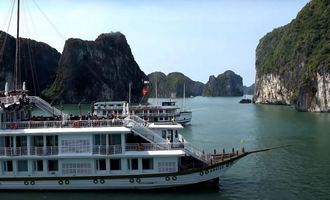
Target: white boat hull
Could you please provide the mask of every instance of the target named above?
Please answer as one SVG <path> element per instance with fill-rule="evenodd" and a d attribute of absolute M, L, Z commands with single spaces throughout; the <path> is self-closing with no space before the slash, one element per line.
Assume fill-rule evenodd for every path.
<path fill-rule="evenodd" d="M 48 177 L 39 177 L 34 178 L 28 177 L 25 179 L 24 177 L 6 178 L 0 178 L 0 190 L 100 190 L 123 189 L 155 189 L 168 188 L 192 185 L 214 180 L 216 180 L 232 165 L 230 164 L 225 164 L 187 174 L 181 174 L 177 173 L 161 175 L 143 175 L 135 175 L 117 177 L 115 176 L 83 177 L 68 177 L 64 178 L 58 177 L 54 178 Z"/>

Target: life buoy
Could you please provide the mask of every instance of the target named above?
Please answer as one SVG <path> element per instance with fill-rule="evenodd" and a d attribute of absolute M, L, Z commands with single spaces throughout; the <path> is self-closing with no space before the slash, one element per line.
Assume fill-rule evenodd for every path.
<path fill-rule="evenodd" d="M 169 181 L 170 179 L 169 175 L 168 177 L 167 175 L 165 178 L 166 181 Z"/>
<path fill-rule="evenodd" d="M 66 179 L 68 180 L 65 180 L 65 183 L 66 185 L 70 184 L 70 180 Z"/>
<path fill-rule="evenodd" d="M 200 176 L 203 176 L 204 174 L 204 172 L 202 170 L 200 173 Z"/>
<path fill-rule="evenodd" d="M 95 178 L 93 181 L 94 184 L 97 184 L 98 182 L 97 178 L 96 180 Z"/>
<path fill-rule="evenodd" d="M 17 124 L 15 123 L 11 123 L 10 126 L 11 129 L 16 129 L 17 128 Z"/>
<path fill-rule="evenodd" d="M 130 178 L 129 181 L 130 183 L 134 183 L 134 179 L 132 178 Z"/>
<path fill-rule="evenodd" d="M 63 180 L 59 180 L 58 183 L 59 185 L 63 185 Z"/>
<path fill-rule="evenodd" d="M 103 180 L 102 178 L 100 181 L 101 184 L 104 184 L 105 182 L 104 178 Z"/>
<path fill-rule="evenodd" d="M 73 123 L 73 127 L 76 128 L 80 128 L 80 125 L 79 121 L 74 121 Z"/>
<path fill-rule="evenodd" d="M 29 185 L 29 183 L 26 179 L 24 182 L 24 185 Z"/>
<path fill-rule="evenodd" d="M 205 170 L 205 174 L 208 174 L 209 172 L 209 170 Z"/>
<path fill-rule="evenodd" d="M 136 182 L 139 183 L 141 182 L 141 179 L 140 178 L 136 178 Z"/>
<path fill-rule="evenodd" d="M 176 175 L 175 177 L 174 175 L 172 178 L 173 181 L 176 181 L 177 179 Z"/>
<path fill-rule="evenodd" d="M 35 181 L 33 179 L 30 183 L 31 185 L 35 185 Z"/>

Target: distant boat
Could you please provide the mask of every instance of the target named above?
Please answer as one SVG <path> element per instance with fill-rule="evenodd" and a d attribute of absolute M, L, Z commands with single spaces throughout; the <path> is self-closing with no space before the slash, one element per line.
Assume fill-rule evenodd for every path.
<path fill-rule="evenodd" d="M 239 102 L 239 103 L 246 104 L 252 103 L 252 100 L 249 98 L 243 97 L 245 98 L 242 98 Z"/>

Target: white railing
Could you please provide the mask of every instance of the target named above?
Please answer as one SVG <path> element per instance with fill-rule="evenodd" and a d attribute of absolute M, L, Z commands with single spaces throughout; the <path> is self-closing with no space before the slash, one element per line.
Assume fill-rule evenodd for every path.
<path fill-rule="evenodd" d="M 51 114 L 59 116 L 62 116 L 63 119 L 67 119 L 68 115 L 62 111 L 51 105 L 47 102 L 41 98 L 37 96 L 30 96 L 26 97 L 29 98 L 31 102 L 32 102 L 40 109 Z"/>
<path fill-rule="evenodd" d="M 0 97 L 0 99 L 1 103 L 8 104 L 12 104 L 18 102 L 20 101 L 18 100 L 22 97 L 20 96 L 7 96 L 5 97 Z"/>
<path fill-rule="evenodd" d="M 4 122 L 0 123 L 0 129 L 29 129 L 48 128 L 79 128 L 100 127 L 115 127 L 122 126 L 123 124 L 122 120 L 66 120 L 62 121 L 31 121 L 9 122 Z"/>
<path fill-rule="evenodd" d="M 206 163 L 210 163 L 210 156 L 203 151 L 200 150 L 196 147 L 191 144 L 192 143 L 185 142 L 184 145 L 184 151 L 190 155 Z"/>
<path fill-rule="evenodd" d="M 102 145 L 98 145 L 93 147 L 93 154 L 104 155 L 121 154 L 122 152 L 122 146 L 120 145 L 108 145 L 110 146 Z"/>
<path fill-rule="evenodd" d="M 25 147 L 0 147 L 0 156 L 42 156 L 59 155 L 60 153 L 65 151 L 67 147 L 50 146 L 42 147 L 38 147 L 34 146 L 29 148 Z M 142 143 L 130 143 L 125 145 L 125 151 L 154 151 L 168 149 L 168 150 L 173 149 L 184 149 L 184 143 L 164 143 L 160 144 Z M 122 154 L 122 145 L 94 145 L 93 148 L 92 154 L 99 155 L 105 155 Z M 62 153 L 60 154 L 66 154 Z M 75 152 L 78 153 L 80 152 Z"/>
<path fill-rule="evenodd" d="M 159 135 L 153 131 L 148 128 L 147 129 L 148 123 L 144 120 L 142 119 L 137 116 L 133 115 L 126 117 L 123 124 L 127 127 L 130 127 L 134 132 L 150 142 L 158 145 L 160 148 L 167 149 L 167 144 L 166 146 L 167 141 Z"/>

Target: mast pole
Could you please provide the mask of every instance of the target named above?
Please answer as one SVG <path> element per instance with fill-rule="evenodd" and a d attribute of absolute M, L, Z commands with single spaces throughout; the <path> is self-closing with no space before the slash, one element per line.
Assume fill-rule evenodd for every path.
<path fill-rule="evenodd" d="M 20 0 L 18 0 L 17 9 L 17 29 L 16 44 L 15 67 L 15 90 L 17 90 L 19 85 L 20 79 L 19 73 L 20 61 L 19 54 L 20 56 L 20 47 L 19 36 L 20 20 Z"/>
<path fill-rule="evenodd" d="M 156 84 L 155 82 L 156 87 L 155 90 L 156 88 L 155 92 L 156 100 L 156 105 L 158 105 L 158 91 L 157 86 L 158 88 L 157 79 L 157 73 L 156 76 Z"/>

